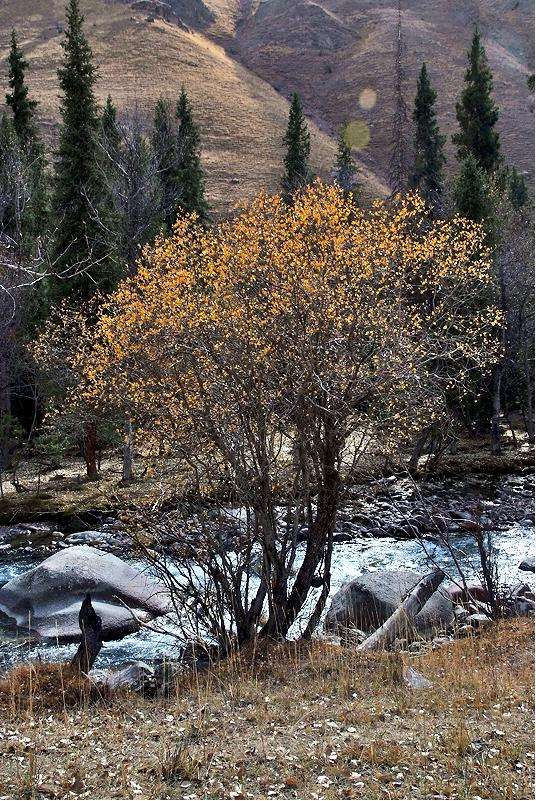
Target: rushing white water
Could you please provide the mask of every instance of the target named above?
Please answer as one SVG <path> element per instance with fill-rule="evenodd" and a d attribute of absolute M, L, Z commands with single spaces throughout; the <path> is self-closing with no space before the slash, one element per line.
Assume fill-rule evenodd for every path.
<path fill-rule="evenodd" d="M 343 583 L 365 571 L 406 568 L 424 571 L 429 567 L 431 559 L 445 570 L 447 575 L 455 575 L 452 556 L 444 545 L 432 538 L 425 540 L 424 546 L 416 539 L 399 539 L 388 536 L 365 536 L 355 533 L 349 542 L 335 542 L 332 563 L 331 594 L 335 593 Z M 526 556 L 534 554 L 534 527 L 523 523 L 516 523 L 493 532 L 493 543 L 501 581 L 507 584 L 534 580 L 533 574 L 519 572 L 518 565 Z M 176 653 L 179 643 L 174 634 L 163 634 L 144 629 L 119 641 L 106 644 L 98 659 L 99 668 L 135 660 L 151 660 Z M 76 646 L 59 646 L 52 644 L 33 646 L 4 639 L 0 644 L 0 669 L 15 661 L 42 656 L 45 660 L 61 661 L 69 659 Z M 0 585 L 41 561 L 44 555 L 19 548 L 15 553 L 9 549 L 0 550 Z M 474 540 L 469 534 L 457 533 L 451 540 L 468 579 L 478 576 L 478 557 Z M 300 627 L 299 620 L 290 633 L 298 634 Z M 315 599 L 311 597 L 306 605 L 310 609 Z M 299 549 L 298 562 L 304 549 L 303 545 Z M 515 480 L 510 478 L 510 484 L 515 488 Z"/>

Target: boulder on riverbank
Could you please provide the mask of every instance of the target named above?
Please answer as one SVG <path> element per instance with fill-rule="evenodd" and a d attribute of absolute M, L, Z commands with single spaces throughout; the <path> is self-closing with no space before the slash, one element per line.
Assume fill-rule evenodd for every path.
<path fill-rule="evenodd" d="M 530 572 L 535 573 L 535 558 L 536 557 L 532 556 L 527 557 L 519 564 L 518 569 L 522 571 Z"/>
<path fill-rule="evenodd" d="M 418 583 L 422 576 L 414 571 L 406 570 L 384 570 L 363 574 L 343 585 L 333 598 L 325 619 L 325 631 L 337 633 L 352 628 L 356 628 L 366 631 L 373 631 L 384 623 L 393 613 L 410 590 Z M 448 628 L 452 623 L 454 615 L 454 605 L 446 593 L 439 588 L 433 594 L 414 619 L 412 627 L 421 633 L 428 634 Z"/>
<path fill-rule="evenodd" d="M 51 556 L 35 567 L 11 580 L 0 589 L 0 625 L 40 638 L 62 642 L 77 642 L 81 639 L 78 617 L 82 601 L 87 593 L 91 593 L 94 610 L 102 618 L 103 640 L 115 640 L 138 630 L 140 625 L 130 612 L 131 608 L 140 620 L 147 621 L 167 612 L 169 602 L 165 587 L 116 556 L 86 545 L 67 548 Z"/>

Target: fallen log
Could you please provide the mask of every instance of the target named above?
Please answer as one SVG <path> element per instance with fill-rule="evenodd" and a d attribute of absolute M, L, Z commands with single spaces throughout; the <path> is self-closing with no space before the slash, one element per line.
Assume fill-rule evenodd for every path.
<path fill-rule="evenodd" d="M 102 621 L 99 615 L 95 611 L 91 602 L 91 595 L 87 593 L 82 603 L 79 615 L 79 623 L 82 635 L 81 641 L 76 653 L 70 663 L 70 667 L 79 672 L 87 674 L 91 669 L 103 645 L 102 636 Z"/>
<path fill-rule="evenodd" d="M 409 592 L 395 611 L 387 620 L 362 643 L 358 646 L 357 650 L 363 652 L 386 649 L 393 642 L 403 629 L 407 627 L 446 577 L 442 570 L 436 569 L 422 578 Z"/>

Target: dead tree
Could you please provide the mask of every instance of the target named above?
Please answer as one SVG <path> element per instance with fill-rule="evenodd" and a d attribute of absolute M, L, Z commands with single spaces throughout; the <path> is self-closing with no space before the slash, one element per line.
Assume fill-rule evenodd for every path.
<path fill-rule="evenodd" d="M 442 570 L 436 569 L 422 578 L 407 595 L 399 606 L 383 625 L 371 635 L 357 648 L 358 652 L 382 650 L 392 643 L 403 628 L 413 621 L 415 617 L 446 577 Z"/>
<path fill-rule="evenodd" d="M 403 38 L 401 0 L 398 1 L 398 13 L 396 35 L 396 44 L 394 74 L 393 110 L 389 167 L 389 182 L 393 195 L 404 192 L 408 186 L 408 177 L 409 173 L 407 131 L 409 130 L 408 113 L 404 95 L 405 73 L 404 67 L 405 47 Z"/>
<path fill-rule="evenodd" d="M 102 621 L 99 615 L 95 611 L 91 602 L 91 595 L 87 593 L 82 603 L 79 615 L 79 623 L 82 635 L 79 647 L 70 664 L 70 667 L 81 673 L 89 673 L 103 645 L 102 636 Z"/>

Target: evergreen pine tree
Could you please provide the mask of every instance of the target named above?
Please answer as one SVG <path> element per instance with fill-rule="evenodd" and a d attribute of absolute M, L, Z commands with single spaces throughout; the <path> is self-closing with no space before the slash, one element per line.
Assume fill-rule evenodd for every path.
<path fill-rule="evenodd" d="M 488 233 L 488 238 L 490 245 L 493 234 L 493 207 L 487 175 L 478 163 L 474 155 L 470 153 L 462 162 L 460 172 L 455 181 L 454 190 L 454 196 L 456 212 L 461 216 L 482 224 Z"/>
<path fill-rule="evenodd" d="M 284 139 L 284 143 L 286 147 L 286 153 L 284 161 L 285 171 L 282 181 L 282 187 L 289 197 L 296 191 L 306 186 L 311 181 L 311 173 L 309 165 L 310 149 L 310 137 L 306 120 L 303 111 L 299 94 L 293 93 L 289 114 L 287 129 Z"/>
<path fill-rule="evenodd" d="M 6 103 L 11 109 L 13 116 L 13 126 L 20 150 L 21 162 L 21 182 L 23 186 L 24 203 L 21 212 L 20 250 L 22 255 L 29 255 L 35 250 L 37 238 L 44 233 L 48 219 L 48 185 L 44 150 L 35 121 L 35 112 L 37 102 L 29 98 L 25 77 L 28 63 L 18 45 L 16 31 L 12 29 L 9 62 L 9 84 L 11 91 L 6 96 Z"/>
<path fill-rule="evenodd" d="M 357 167 L 352 155 L 351 147 L 348 142 L 347 137 L 347 127 L 343 126 L 340 132 L 338 142 L 338 149 L 333 173 L 336 184 L 346 193 L 352 193 L 354 198 L 357 200 L 358 187 L 357 176 Z"/>
<path fill-rule="evenodd" d="M 196 212 L 202 221 L 207 219 L 208 205 L 205 199 L 204 174 L 201 163 L 200 152 L 200 136 L 198 128 L 193 118 L 191 105 L 183 86 L 177 107 L 177 117 L 179 121 L 178 138 L 178 161 L 176 173 L 176 184 L 180 191 L 179 202 L 179 207 L 188 212 Z"/>
<path fill-rule="evenodd" d="M 18 218 L 18 210 L 20 206 L 20 167 L 21 155 L 17 137 L 11 117 L 5 111 L 0 118 L 0 233 L 11 243 L 15 243 L 18 237 L 17 232 L 19 227 Z"/>
<path fill-rule="evenodd" d="M 117 153 L 120 145 L 120 134 L 117 119 L 117 110 L 109 94 L 100 119 L 101 136 L 105 146 L 110 155 Z"/>
<path fill-rule="evenodd" d="M 124 261 L 121 245 L 120 224 L 120 212 L 119 207 L 121 200 L 118 196 L 118 189 L 121 178 L 119 174 L 121 158 L 120 154 L 121 142 L 121 134 L 117 119 L 117 110 L 109 94 L 99 120 L 97 167 L 99 171 L 99 181 L 102 185 L 101 196 L 99 202 L 99 218 L 102 235 L 108 254 L 109 265 L 113 273 L 120 275 Z"/>
<path fill-rule="evenodd" d="M 443 188 L 443 166 L 446 160 L 443 151 L 445 139 L 440 133 L 436 117 L 435 105 L 437 94 L 431 84 L 425 62 L 423 63 L 418 80 L 413 115 L 415 126 L 414 148 L 415 160 L 413 180 L 413 186 L 419 189 L 422 195 L 434 209 L 440 204 Z"/>
<path fill-rule="evenodd" d="M 528 200 L 528 190 L 526 182 L 522 174 L 520 174 L 516 168 L 512 168 L 509 177 L 509 197 L 512 207 L 516 210 L 518 210 L 525 206 Z"/>
<path fill-rule="evenodd" d="M 107 250 L 99 221 L 100 203 L 103 197 L 103 177 L 98 165 L 98 146 L 99 118 L 94 95 L 95 71 L 92 60 L 92 52 L 83 30 L 84 18 L 79 9 L 79 0 L 69 0 L 67 7 L 67 25 L 63 45 L 64 53 L 63 63 L 57 74 L 62 92 L 60 112 L 62 119 L 55 171 L 55 183 L 53 205 L 57 229 L 54 247 L 55 270 L 61 277 L 55 282 L 53 293 L 55 297 L 69 296 L 80 298 L 90 297 L 97 289 L 108 291 L 115 285 L 117 277 L 114 263 L 107 258 Z"/>
<path fill-rule="evenodd" d="M 153 149 L 155 154 L 159 179 L 161 187 L 161 215 L 162 223 L 168 231 L 172 228 L 177 216 L 177 199 L 180 190 L 177 184 L 178 152 L 178 143 L 175 122 L 172 116 L 169 102 L 161 97 L 155 106 L 152 141 Z"/>
<path fill-rule="evenodd" d="M 462 162 L 470 153 L 474 156 L 479 166 L 489 174 L 499 166 L 501 159 L 499 135 L 495 129 L 499 114 L 498 109 L 492 98 L 493 82 L 492 75 L 478 29 L 475 29 L 471 47 L 468 53 L 469 64 L 465 77 L 465 84 L 460 100 L 455 107 L 460 130 L 452 138 L 454 143 L 458 148 L 458 159 Z"/>
<path fill-rule="evenodd" d="M 9 85 L 12 91 L 6 95 L 6 103 L 12 110 L 14 128 L 21 146 L 25 149 L 29 148 L 37 137 L 37 132 L 34 117 L 34 112 L 38 102 L 28 99 L 28 88 L 25 82 L 25 72 L 28 67 L 28 62 L 24 59 L 23 54 L 18 45 L 16 32 L 13 28 L 11 35 L 11 47 L 9 57 Z"/>

